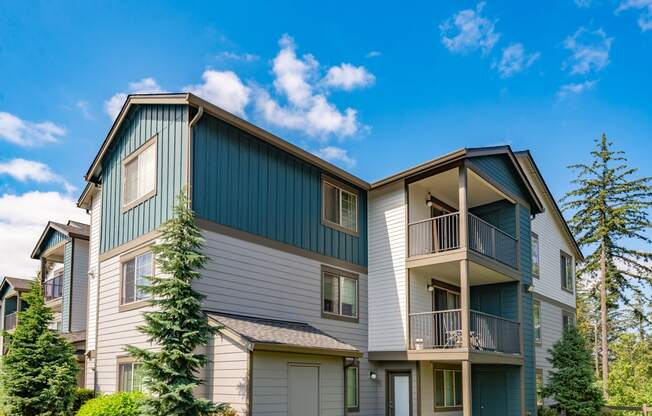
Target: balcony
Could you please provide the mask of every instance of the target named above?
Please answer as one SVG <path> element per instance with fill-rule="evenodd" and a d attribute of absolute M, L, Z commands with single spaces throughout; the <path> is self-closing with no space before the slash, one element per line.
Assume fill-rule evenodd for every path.
<path fill-rule="evenodd" d="M 410 350 L 436 349 L 454 349 L 462 347 L 461 309 L 454 309 L 410 314 Z M 520 354 L 519 323 L 509 319 L 477 311 L 471 309 L 470 314 L 469 345 L 472 350 L 497 352 L 509 354 Z"/>
<path fill-rule="evenodd" d="M 11 330 L 15 329 L 17 321 L 17 312 L 14 312 L 9 314 L 5 315 L 4 320 L 4 330 L 8 331 Z"/>
<path fill-rule="evenodd" d="M 411 223 L 408 225 L 409 257 L 441 253 L 460 248 L 460 228 L 459 213 L 455 212 Z M 517 239 L 484 220 L 468 212 L 468 243 L 471 250 L 489 257 L 513 268 L 517 268 Z"/>
<path fill-rule="evenodd" d="M 60 275 L 44 282 L 44 289 L 45 301 L 47 302 L 51 301 L 56 300 L 62 297 L 62 291 L 63 287 L 62 280 L 62 275 Z"/>

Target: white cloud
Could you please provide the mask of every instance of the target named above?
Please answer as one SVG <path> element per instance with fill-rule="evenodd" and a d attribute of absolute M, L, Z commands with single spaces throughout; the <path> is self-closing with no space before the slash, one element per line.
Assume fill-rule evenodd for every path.
<path fill-rule="evenodd" d="M 73 192 L 77 189 L 61 176 L 52 171 L 48 165 L 40 162 L 18 158 L 4 163 L 0 163 L 0 175 L 8 175 L 21 182 L 32 181 L 40 183 L 57 183 L 62 184 L 68 194 Z"/>
<path fill-rule="evenodd" d="M 571 50 L 571 55 L 564 64 L 564 68 L 570 68 L 570 75 L 584 74 L 601 71 L 608 65 L 610 49 L 613 42 L 613 38 L 608 38 L 602 29 L 591 31 L 581 26 L 573 35 L 566 38 L 564 42 L 565 48 Z"/>
<path fill-rule="evenodd" d="M 481 48 L 483 54 L 489 53 L 500 38 L 501 35 L 495 31 L 495 22 L 481 15 L 486 2 L 479 2 L 475 10 L 469 9 L 461 10 L 452 17 L 440 24 L 441 40 L 445 47 L 452 52 L 466 54 Z"/>
<path fill-rule="evenodd" d="M 302 131 L 311 136 L 315 136 L 325 139 L 330 135 L 341 137 L 353 136 L 358 133 L 362 127 L 357 119 L 357 110 L 350 108 L 341 111 L 327 99 L 328 89 L 333 87 L 326 82 L 320 82 L 320 66 L 317 60 L 310 54 L 297 57 L 295 41 L 288 35 L 284 35 L 279 42 L 281 49 L 273 61 L 274 87 L 277 96 L 286 100 L 287 104 L 283 105 L 265 89 L 261 88 L 256 89 L 255 105 L 257 110 L 268 123 L 285 128 Z M 346 80 L 342 76 L 337 79 L 338 87 L 360 85 L 360 79 Z M 365 71 L 365 82 L 373 75 Z"/>
<path fill-rule="evenodd" d="M 259 60 L 260 58 L 257 54 L 245 53 L 240 54 L 228 51 L 224 51 L 220 53 L 216 56 L 220 59 L 225 60 L 241 61 L 248 62 L 254 62 Z"/>
<path fill-rule="evenodd" d="M 369 52 L 364 56 L 367 58 L 372 58 L 379 57 L 383 54 L 380 51 L 374 50 Z"/>
<path fill-rule="evenodd" d="M 18 195 L 7 194 L 0 196 L 0 251 L 3 255 L 3 261 L 0 266 L 0 275 L 5 275 L 21 277 L 34 277 L 38 267 L 38 262 L 29 258 L 31 252 L 48 220 L 63 222 L 74 220 L 88 223 L 88 217 L 84 210 L 77 208 L 73 199 L 56 192 L 43 192 L 33 191 Z"/>
<path fill-rule="evenodd" d="M 508 78 L 530 67 L 540 56 L 540 52 L 526 54 L 524 47 L 521 43 L 514 43 L 507 47 L 502 49 L 502 55 L 500 61 L 496 62 L 492 65 L 499 73 L 502 78 Z"/>
<path fill-rule="evenodd" d="M 561 86 L 557 93 L 557 99 L 562 100 L 581 94 L 586 91 L 592 90 L 598 82 L 593 80 L 577 83 L 572 83 L 566 84 Z"/>
<path fill-rule="evenodd" d="M 652 29 L 652 0 L 622 0 L 615 12 L 618 13 L 632 9 L 640 11 L 640 14 L 638 20 L 638 24 L 642 32 Z"/>
<path fill-rule="evenodd" d="M 75 105 L 81 112 L 84 118 L 88 120 L 92 120 L 94 118 L 90 108 L 90 104 L 86 101 L 85 100 L 81 100 L 77 102 L 76 101 Z"/>
<path fill-rule="evenodd" d="M 347 91 L 360 87 L 365 87 L 371 85 L 375 82 L 375 76 L 366 70 L 365 66 L 360 66 L 356 67 L 348 63 L 343 63 L 338 66 L 334 66 L 329 69 L 324 79 L 324 83 L 328 86 L 335 88 L 340 88 Z"/>
<path fill-rule="evenodd" d="M 347 150 L 339 147 L 331 146 L 322 147 L 316 151 L 316 155 L 326 160 L 336 164 L 340 164 L 347 168 L 352 168 L 356 165 L 356 160 L 349 156 Z"/>
<path fill-rule="evenodd" d="M 249 103 L 250 97 L 251 89 L 245 85 L 235 73 L 231 71 L 224 71 L 206 70 L 202 76 L 204 83 L 182 87 L 185 90 L 191 92 L 237 115 L 244 115 L 245 107 Z"/>
<path fill-rule="evenodd" d="M 159 85 L 155 79 L 151 77 L 147 77 L 140 80 L 129 84 L 129 94 L 147 94 L 164 93 L 165 91 Z M 104 106 L 106 113 L 113 119 L 115 119 L 119 113 L 123 105 L 127 98 L 128 94 L 124 92 L 118 92 L 112 96 L 109 100 L 105 101 Z"/>
<path fill-rule="evenodd" d="M 32 146 L 45 143 L 57 142 L 57 140 L 66 134 L 66 130 L 62 127 L 50 121 L 38 122 L 37 123 L 24 120 L 12 114 L 5 112 L 0 112 L 0 139 L 22 146 Z"/>

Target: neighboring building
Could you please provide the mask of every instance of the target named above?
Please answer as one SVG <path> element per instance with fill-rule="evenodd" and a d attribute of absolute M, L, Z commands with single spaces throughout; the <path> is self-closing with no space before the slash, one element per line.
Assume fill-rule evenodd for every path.
<path fill-rule="evenodd" d="M 125 351 L 126 344 L 155 349 L 137 329 L 150 305 L 138 286 L 147 282 L 142 276 L 158 274 L 151 248 L 160 236 L 158 226 L 170 219 L 177 194 L 187 191 L 205 240 L 204 252 L 211 258 L 195 288 L 205 296 L 204 307 L 212 323 L 222 328 L 205 350 L 211 362 L 201 373 L 206 382 L 197 393 L 216 402 L 228 402 L 242 415 L 485 415 L 535 415 L 535 332 L 533 314 L 531 228 L 544 209 L 543 197 L 508 146 L 458 151 L 372 184 L 368 183 L 191 94 L 130 95 L 85 176 L 88 183 L 77 204 L 90 212 L 86 341 L 86 386 L 107 393 L 141 388 L 138 365 Z"/>
<path fill-rule="evenodd" d="M 89 225 L 73 221 L 63 224 L 50 221 L 44 229 L 31 255 L 31 259 L 40 260 L 41 265 L 40 270 L 41 280 L 44 287 L 45 305 L 52 310 L 54 317 L 51 328 L 58 331 L 73 344 L 80 368 L 79 385 L 84 387 L 86 373 L 85 364 L 88 293 L 89 235 Z"/>
<path fill-rule="evenodd" d="M 549 355 L 548 351 L 561 337 L 565 328 L 575 322 L 576 299 L 575 294 L 574 268 L 576 261 L 583 261 L 583 256 L 562 214 L 529 151 L 515 153 L 518 160 L 544 205 L 546 211 L 532 219 L 532 254 L 534 297 L 534 335 L 535 343 L 537 384 L 542 385 L 548 378 L 551 366 L 548 360 Z M 539 404 L 544 404 L 543 397 L 538 397 Z M 545 405 L 553 402 L 549 399 L 545 399 Z"/>
<path fill-rule="evenodd" d="M 28 306 L 27 302 L 22 299 L 23 294 L 30 291 L 32 280 L 23 278 L 18 278 L 6 276 L 0 285 L 0 304 L 2 320 L 0 324 L 2 331 L 12 332 L 15 328 L 17 323 L 17 315 L 19 311 L 25 310 Z M 4 337 L 0 335 L 0 350 L 4 356 L 5 350 Z"/>

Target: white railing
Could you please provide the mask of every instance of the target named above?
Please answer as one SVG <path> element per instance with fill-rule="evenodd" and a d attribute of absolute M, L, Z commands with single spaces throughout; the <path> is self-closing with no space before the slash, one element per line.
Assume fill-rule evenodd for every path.
<path fill-rule="evenodd" d="M 462 348 L 461 309 L 450 310 L 416 313 L 410 314 L 410 350 L 431 349 Z M 476 350 L 482 350 L 516 354 L 520 352 L 519 323 L 509 319 L 477 311 L 470 310 L 470 328 L 469 337 L 470 347 Z"/>
<path fill-rule="evenodd" d="M 437 253 L 461 247 L 460 246 L 459 231 L 459 214 L 457 212 L 411 223 L 408 225 L 409 243 L 409 255 L 413 256 Z"/>
<path fill-rule="evenodd" d="M 18 313 L 15 312 L 8 314 L 4 317 L 4 330 L 11 330 L 15 328 L 16 327 L 17 319 L 17 314 Z"/>
<path fill-rule="evenodd" d="M 469 213 L 468 215 L 469 237 L 469 247 L 475 251 L 495 259 L 511 267 L 516 268 L 517 264 L 517 239 L 498 228 L 474 215 Z"/>

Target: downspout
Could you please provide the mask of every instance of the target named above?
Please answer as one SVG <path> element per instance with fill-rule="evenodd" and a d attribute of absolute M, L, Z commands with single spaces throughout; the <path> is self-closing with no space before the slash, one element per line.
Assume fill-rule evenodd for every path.
<path fill-rule="evenodd" d="M 193 118 L 189 123 L 188 147 L 187 158 L 187 184 L 186 195 L 188 198 L 190 204 L 192 204 L 192 176 L 193 168 L 192 164 L 193 160 L 193 129 L 195 125 L 199 122 L 204 113 L 204 107 L 199 105 L 197 114 Z"/>

